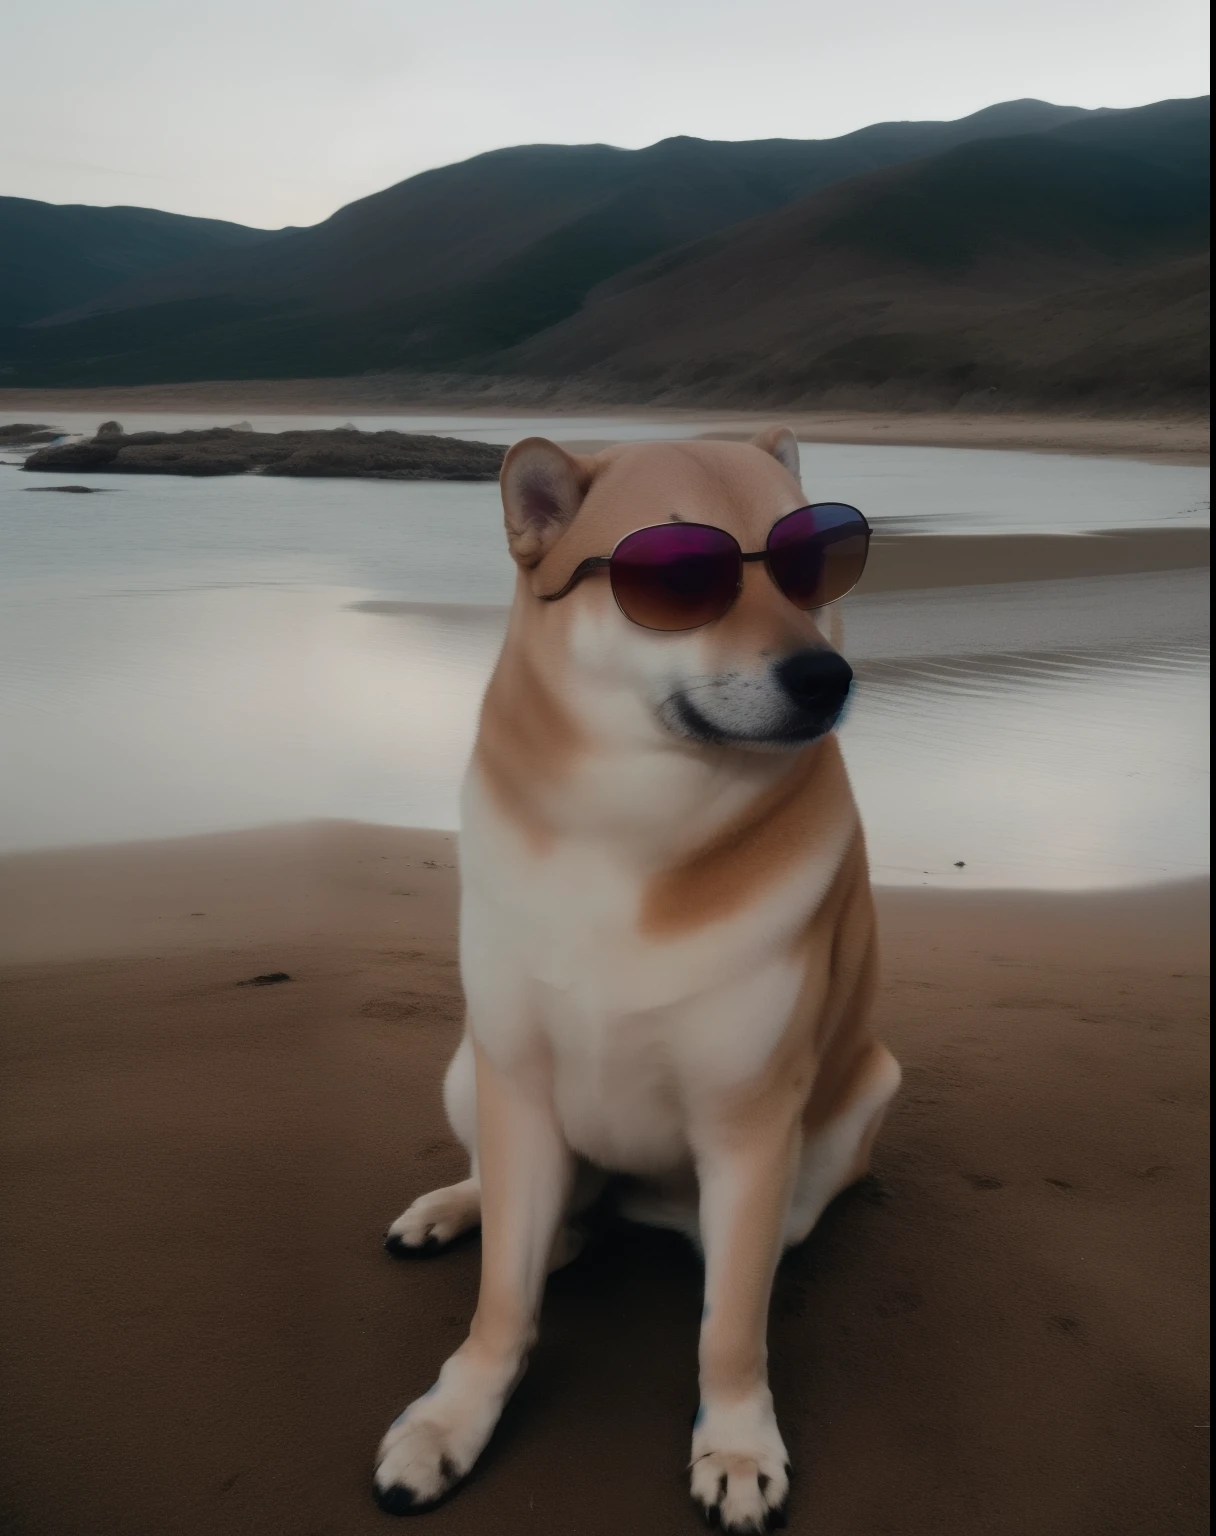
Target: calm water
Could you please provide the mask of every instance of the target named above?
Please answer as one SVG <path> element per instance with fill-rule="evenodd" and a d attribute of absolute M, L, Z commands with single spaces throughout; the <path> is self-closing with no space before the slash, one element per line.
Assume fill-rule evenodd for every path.
<path fill-rule="evenodd" d="M 1073 533 L 1130 527 L 1208 525 L 1210 472 L 1203 468 L 983 450 L 807 444 L 802 447 L 804 482 L 811 498 L 843 500 L 858 505 L 878 524 L 894 523 L 907 531 L 969 533 Z M 215 535 L 226 541 L 225 517 L 241 518 L 250 501 L 257 503 L 259 521 L 274 520 L 278 506 L 297 507 L 324 558 L 349 553 L 333 536 L 348 531 L 357 541 L 364 525 L 380 545 L 377 511 L 384 510 L 394 530 L 402 519 L 421 519 L 427 537 L 433 515 L 481 530 L 500 516 L 494 487 L 389 486 L 383 498 L 361 497 L 357 511 L 344 482 L 318 483 L 303 493 L 303 482 L 290 482 L 281 504 L 264 480 L 229 483 L 233 499 L 221 510 L 207 484 L 140 477 L 89 476 L 73 472 L 67 480 L 117 487 L 155 509 L 170 507 L 188 516 L 203 500 Z M 260 430 L 355 425 L 365 430 L 421 430 L 506 444 L 530 433 L 581 442 L 689 437 L 699 433 L 697 423 L 635 422 L 610 417 L 382 416 L 301 415 L 246 418 Z M 128 430 L 199 428 L 217 424 L 213 416 L 126 413 L 122 424 Z M 93 433 L 98 417 L 70 412 L 52 423 L 66 431 Z M 11 474 L 21 473 L 0 468 L 0 488 Z M 290 531 L 267 527 L 271 539 Z M 391 557 L 391 545 L 381 548 L 381 557 Z"/>
<path fill-rule="evenodd" d="M 437 827 L 455 825 L 455 794 L 511 586 L 494 486 L 95 477 L 105 496 L 28 495 L 32 476 L 0 467 L 0 849 L 141 838 L 327 815 Z M 848 645 L 862 681 L 842 735 L 882 881 L 1079 887 L 1190 875 L 1206 868 L 1206 572 L 864 597 L 847 606 Z M 1207 471 L 1038 455 L 923 449 L 816 446 L 804 450 L 808 487 L 922 531 L 1043 531 L 1207 522 Z M 635 423 L 460 420 L 462 431 L 503 441 L 533 430 L 568 439 L 643 435 Z M 437 425 L 401 418 L 358 425 Z"/>

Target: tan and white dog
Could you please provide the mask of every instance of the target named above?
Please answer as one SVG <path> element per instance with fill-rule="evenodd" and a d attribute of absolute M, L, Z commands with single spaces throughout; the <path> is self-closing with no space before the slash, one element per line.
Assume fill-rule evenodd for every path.
<path fill-rule="evenodd" d="M 772 1279 L 783 1248 L 804 1240 L 831 1199 L 866 1171 L 872 1142 L 901 1077 L 893 1056 L 868 1033 L 875 974 L 874 917 L 861 827 L 834 734 L 851 674 L 816 622 L 781 595 L 761 563 L 748 565 L 738 599 L 720 621 L 677 634 L 643 629 L 618 612 L 607 580 L 584 580 L 561 602 L 548 602 L 585 558 L 607 555 L 626 532 L 674 520 L 718 526 L 755 551 L 777 519 L 804 504 L 793 434 L 776 427 L 745 443 L 647 443 L 575 458 L 541 438 L 515 444 L 501 471 L 507 540 L 519 572 L 506 641 L 487 693 L 462 803 L 460 948 L 468 1027 L 445 1078 L 445 1109 L 472 1163 L 467 1180 L 419 1197 L 389 1229 L 388 1248 L 402 1254 L 445 1244 L 478 1223 L 483 1231 L 480 1297 L 467 1339 L 384 1436 L 374 1477 L 378 1502 L 391 1513 L 414 1513 L 439 1501 L 472 1469 L 526 1365 L 546 1274 L 578 1250 L 568 1219 L 593 1201 L 609 1171 L 635 1176 L 625 1215 L 686 1230 L 704 1251 L 705 1297 L 699 1349 L 700 1401 L 691 1443 L 691 1496 L 728 1532 L 763 1531 L 784 1509 L 790 1471 L 767 1380 L 766 1325 Z"/>

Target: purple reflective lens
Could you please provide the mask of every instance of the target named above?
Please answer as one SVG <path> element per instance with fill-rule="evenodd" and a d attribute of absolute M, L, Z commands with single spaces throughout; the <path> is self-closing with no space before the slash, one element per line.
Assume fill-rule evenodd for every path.
<path fill-rule="evenodd" d="M 739 591 L 743 560 L 738 542 L 724 530 L 707 525 L 674 523 L 641 529 L 625 537 L 612 553 L 610 568 L 612 591 L 623 614 L 633 622 L 649 629 L 675 631 L 699 627 L 725 615 Z"/>
<path fill-rule="evenodd" d="M 824 503 L 798 509 L 775 523 L 766 542 L 766 561 L 773 580 L 785 596 L 799 608 L 808 611 L 839 599 L 854 587 L 863 572 L 868 552 L 870 529 L 860 511 L 844 504 Z"/>

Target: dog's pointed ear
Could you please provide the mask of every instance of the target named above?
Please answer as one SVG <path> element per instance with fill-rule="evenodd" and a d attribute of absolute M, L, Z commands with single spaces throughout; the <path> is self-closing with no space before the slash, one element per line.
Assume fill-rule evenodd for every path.
<path fill-rule="evenodd" d="M 511 446 L 499 472 L 509 553 L 522 568 L 535 567 L 573 520 L 581 506 L 592 477 L 588 462 L 568 454 L 556 444 L 541 437 L 530 437 Z"/>
<path fill-rule="evenodd" d="M 762 429 L 750 439 L 751 443 L 780 462 L 795 479 L 800 482 L 800 460 L 798 444 L 793 432 L 787 426 L 778 425 Z"/>

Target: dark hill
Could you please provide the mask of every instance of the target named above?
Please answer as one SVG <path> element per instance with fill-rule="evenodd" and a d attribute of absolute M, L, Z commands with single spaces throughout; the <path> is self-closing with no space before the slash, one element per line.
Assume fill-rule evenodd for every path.
<path fill-rule="evenodd" d="M 1205 393 L 1209 101 L 1204 98 L 1123 111 L 1082 112 L 1035 102 L 1007 103 L 952 124 L 879 124 L 837 140 L 716 143 L 677 137 L 636 152 L 601 146 L 534 146 L 497 152 L 423 175 L 341 210 L 323 224 L 261 245 L 211 255 L 121 286 L 83 309 L 0 335 L 0 363 L 13 383 L 96 384 L 215 378 L 317 376 L 395 369 L 585 379 L 617 396 L 744 404 L 816 399 L 841 386 L 937 400 L 991 390 L 1019 400 L 1084 397 L 1100 403 L 1199 403 Z"/>
<path fill-rule="evenodd" d="M 502 370 L 545 375 L 591 374 L 660 391 L 693 389 L 724 400 L 803 397 L 842 384 L 882 385 L 893 380 L 944 389 L 994 388 L 1042 397 L 1044 392 L 1188 399 L 1205 385 L 1206 363 L 1200 327 L 1205 310 L 1208 231 L 1207 99 L 1106 114 L 1038 134 L 963 145 L 932 158 L 851 181 L 713 239 L 692 244 L 602 285 L 575 316 L 493 361 Z"/>
<path fill-rule="evenodd" d="M 881 123 L 835 140 L 720 143 L 677 137 L 636 152 L 601 146 L 532 146 L 498 151 L 424 174 L 340 210 L 321 225 L 288 234 L 274 244 L 215 254 L 127 283 L 18 337 L 0 339 L 0 356 L 15 382 L 114 382 L 341 373 L 391 366 L 459 366 L 463 359 L 510 347 L 572 315 L 597 284 L 666 250 L 783 207 L 793 200 L 860 175 L 973 139 L 1014 131 L 1035 131 L 1091 116 L 1078 109 L 1025 100 L 999 105 L 953 123 Z"/>
<path fill-rule="evenodd" d="M 142 208 L 52 204 L 14 197 L 0 197 L 0 325 L 19 325 L 85 303 L 122 284 L 206 254 L 250 247 L 279 234 L 222 221 L 191 217 Z"/>

